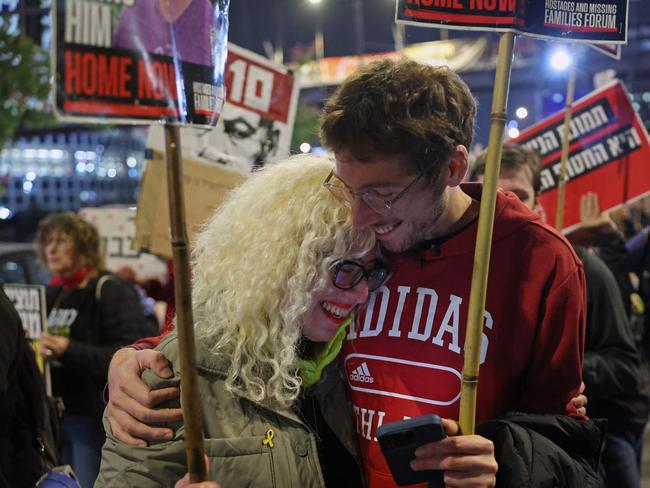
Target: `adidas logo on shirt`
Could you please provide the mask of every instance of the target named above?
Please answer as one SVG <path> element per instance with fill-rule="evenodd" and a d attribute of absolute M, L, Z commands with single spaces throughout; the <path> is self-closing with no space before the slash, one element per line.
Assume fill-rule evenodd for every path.
<path fill-rule="evenodd" d="M 368 367 L 366 362 L 364 362 L 354 370 L 349 376 L 350 380 L 355 381 L 369 383 L 373 383 L 374 379 L 369 371 Z"/>

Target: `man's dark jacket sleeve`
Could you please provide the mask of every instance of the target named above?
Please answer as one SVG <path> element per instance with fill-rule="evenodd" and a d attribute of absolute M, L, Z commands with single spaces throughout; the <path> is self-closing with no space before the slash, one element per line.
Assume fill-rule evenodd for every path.
<path fill-rule="evenodd" d="M 498 464 L 497 487 L 504 488 L 588 488 L 605 487 L 598 473 L 598 462 L 604 436 L 604 431 L 599 423 L 563 416 L 516 413 L 486 422 L 477 426 L 476 433 L 492 440 L 495 446 L 495 456 Z"/>

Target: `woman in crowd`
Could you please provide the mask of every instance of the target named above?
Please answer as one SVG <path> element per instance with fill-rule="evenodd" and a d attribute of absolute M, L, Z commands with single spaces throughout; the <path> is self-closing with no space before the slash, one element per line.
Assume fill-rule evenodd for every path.
<path fill-rule="evenodd" d="M 144 336 L 149 336 L 158 332 L 151 322 L 145 319 L 137 293 L 132 287 L 104 269 L 104 258 L 100 251 L 100 238 L 96 228 L 73 213 L 63 213 L 49 216 L 40 222 L 36 240 L 39 257 L 53 276 L 47 288 L 47 304 L 48 312 L 47 331 L 40 336 L 41 355 L 52 362 L 52 382 L 54 395 L 62 397 L 64 404 L 62 462 L 73 466 L 83 488 L 91 487 L 98 473 L 104 433 L 100 420 L 104 406 L 102 394 L 106 381 L 108 365 L 113 352 L 120 347 Z"/>
<path fill-rule="evenodd" d="M 388 269 L 374 257 L 374 237 L 371 232 L 357 233 L 352 230 L 350 211 L 321 184 L 333 167 L 328 159 L 304 155 L 260 170 L 233 192 L 200 233 L 194 249 L 193 299 L 197 346 L 197 364 L 203 416 L 206 452 L 210 460 L 209 477 L 225 486 L 324 486 L 359 486 L 359 473 L 350 452 L 357 453 L 350 413 L 340 406 L 346 404 L 338 370 L 332 361 L 340 349 L 347 324 L 356 307 L 367 300 L 368 292 L 380 287 L 388 275 Z M 104 421 L 109 436 L 104 447 L 101 472 L 96 486 L 167 486 L 186 474 L 183 425 L 173 425 L 174 439 L 145 447 L 124 445 L 113 436 L 108 419 Z M 146 373 L 144 379 L 155 388 L 179 383 L 178 341 L 173 333 L 157 347 L 168 357 L 175 377 L 167 381 Z"/>

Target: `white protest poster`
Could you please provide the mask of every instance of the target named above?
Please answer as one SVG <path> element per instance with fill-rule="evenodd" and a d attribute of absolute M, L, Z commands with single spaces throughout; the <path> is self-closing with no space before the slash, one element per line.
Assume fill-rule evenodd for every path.
<path fill-rule="evenodd" d="M 166 265 L 164 260 L 154 255 L 133 250 L 131 245 L 135 235 L 135 221 L 136 213 L 133 208 L 84 208 L 79 211 L 80 216 L 97 227 L 102 241 L 102 250 L 106 258 L 107 269 L 114 272 L 123 266 L 130 266 L 142 279 L 165 276 L 167 271 Z"/>
<path fill-rule="evenodd" d="M 206 162 L 218 163 L 243 175 L 267 163 L 287 157 L 289 153 L 298 98 L 298 84 L 294 73 L 284 66 L 273 62 L 257 54 L 229 43 L 225 71 L 226 100 L 216 127 L 212 129 L 192 128 L 181 128 L 181 143 L 184 157 Z M 162 126 L 152 126 L 147 147 L 164 153 L 164 136 Z"/>
<path fill-rule="evenodd" d="M 6 294 L 16 309 L 21 319 L 27 338 L 33 340 L 39 339 L 41 332 L 45 329 L 46 321 L 46 312 L 45 289 L 44 285 L 10 284 L 4 284 L 3 288 Z"/>

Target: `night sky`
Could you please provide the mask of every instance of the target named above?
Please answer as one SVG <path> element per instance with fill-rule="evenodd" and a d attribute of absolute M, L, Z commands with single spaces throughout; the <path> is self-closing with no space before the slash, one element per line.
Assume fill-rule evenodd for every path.
<path fill-rule="evenodd" d="M 306 0 L 230 0 L 230 24 L 229 35 L 230 41 L 260 54 L 265 54 L 263 40 L 269 40 L 274 46 L 279 42 L 284 46 L 285 62 L 290 62 L 296 46 L 301 43 L 306 47 L 313 42 L 318 14 L 324 32 L 325 56 L 338 56 L 355 54 L 357 49 L 355 12 L 354 5 L 356 1 L 361 1 L 363 13 L 364 47 L 365 52 L 389 51 L 394 49 L 394 39 L 392 33 L 394 22 L 395 0 L 322 0 L 320 5 L 314 6 Z M 422 42 L 441 39 L 439 29 L 408 27 L 406 34 L 406 43 Z"/>

